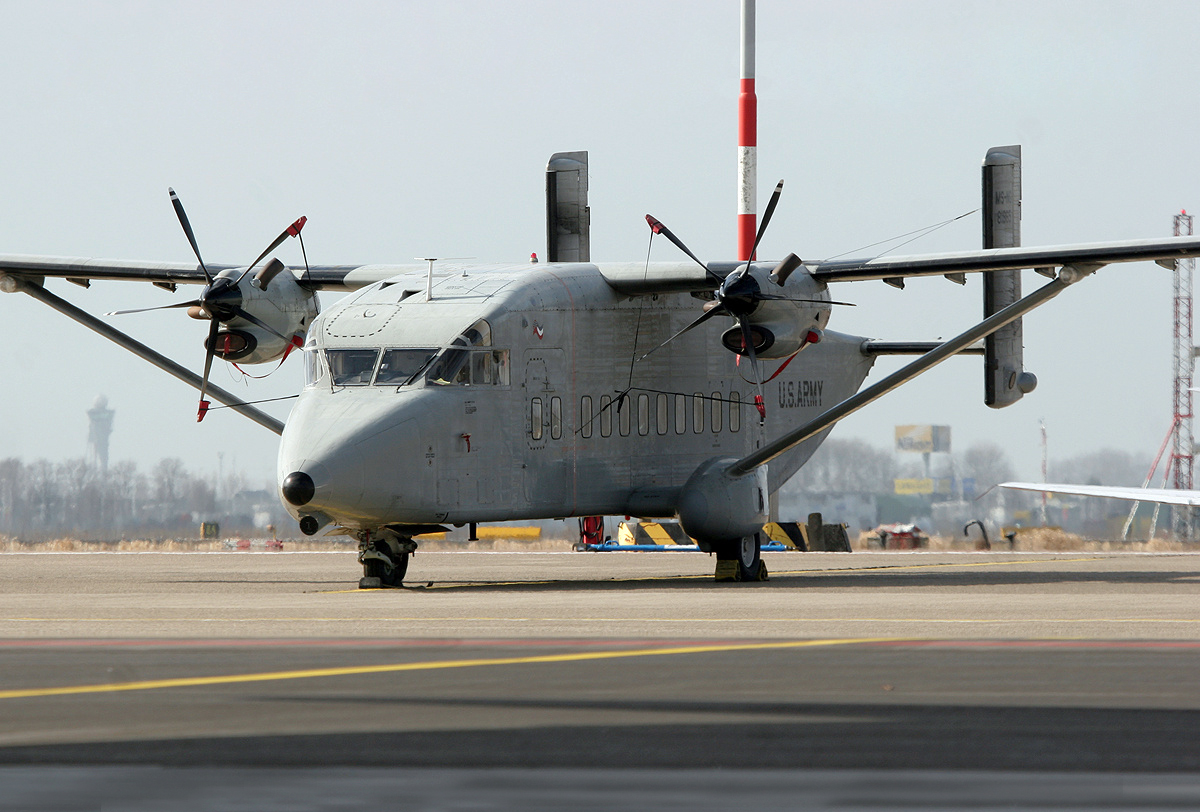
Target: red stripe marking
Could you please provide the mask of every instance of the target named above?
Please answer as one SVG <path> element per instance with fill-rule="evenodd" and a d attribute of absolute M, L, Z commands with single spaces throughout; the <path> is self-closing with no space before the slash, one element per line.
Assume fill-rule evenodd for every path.
<path fill-rule="evenodd" d="M 754 78 L 740 80 L 740 90 L 738 103 L 739 117 L 739 146 L 757 146 L 757 101 L 754 86 Z"/>

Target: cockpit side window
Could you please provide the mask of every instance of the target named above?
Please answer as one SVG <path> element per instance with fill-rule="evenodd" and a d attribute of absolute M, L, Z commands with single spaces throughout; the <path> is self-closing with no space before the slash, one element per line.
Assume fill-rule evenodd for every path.
<path fill-rule="evenodd" d="M 315 349 L 305 349 L 304 355 L 305 386 L 310 387 L 318 384 L 325 378 L 325 365 L 319 351 Z"/>
<path fill-rule="evenodd" d="M 327 349 L 325 352 L 334 386 L 364 386 L 370 383 L 380 353 L 380 349 Z"/>
<path fill-rule="evenodd" d="M 406 348 L 402 349 L 385 349 L 374 381 L 375 385 L 403 386 L 413 381 L 428 365 L 437 353 L 435 348 Z"/>
<path fill-rule="evenodd" d="M 453 340 L 450 347 L 446 348 L 434 362 L 426 375 L 426 381 L 436 385 L 510 385 L 509 350 L 476 349 L 490 347 L 492 340 L 491 328 L 486 320 L 479 320 Z"/>

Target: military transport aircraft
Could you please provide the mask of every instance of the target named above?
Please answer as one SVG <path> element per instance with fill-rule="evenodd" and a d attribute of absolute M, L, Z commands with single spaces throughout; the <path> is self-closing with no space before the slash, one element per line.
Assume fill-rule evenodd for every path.
<path fill-rule="evenodd" d="M 212 397 L 281 435 L 277 483 L 284 503 L 307 535 L 326 529 L 357 536 L 365 586 L 400 584 L 419 536 L 455 524 L 597 515 L 675 516 L 703 550 L 716 554 L 719 579 L 765 579 L 758 540 L 771 494 L 800 468 L 838 421 L 956 353 L 977 352 L 985 340 L 985 401 L 996 408 L 1013 403 L 1037 383 L 1021 362 L 1020 317 L 1108 263 L 1149 260 L 1170 266 L 1178 258 L 1200 255 L 1200 237 L 1027 248 L 1019 246 L 1019 146 L 990 150 L 984 164 L 984 250 L 861 260 L 761 262 L 701 261 L 660 220 L 646 216 L 652 234 L 671 240 L 689 259 L 667 263 L 592 263 L 589 254 L 586 153 L 555 154 L 547 172 L 547 263 L 477 264 L 432 259 L 411 265 L 321 265 L 288 269 L 270 252 L 304 226 L 301 217 L 249 265 L 205 264 L 182 205 L 170 195 L 198 263 L 165 263 L 0 255 L 0 290 L 31 295 L 199 389 L 202 420 Z M 878 279 L 900 287 L 908 277 L 944 275 L 959 283 L 967 272 L 984 272 L 984 319 L 962 335 L 936 344 L 889 344 L 831 331 L 833 283 Z M 201 285 L 199 297 L 165 305 L 209 321 L 203 376 L 193 373 L 49 291 L 44 281 L 52 276 L 86 286 L 96 280 L 141 280 L 173 292 L 178 285 Z M 208 382 L 213 358 L 244 364 L 277 361 L 293 351 L 304 354 L 304 385 L 285 425 Z M 859 387 L 880 354 L 916 354 L 914 361 L 861 391 Z M 1020 269 L 1034 269 L 1051 279 L 1032 293 L 1020 295 Z M 349 293 L 320 312 L 317 291 Z M 757 234 L 760 241 L 781 191 L 777 186 Z"/>

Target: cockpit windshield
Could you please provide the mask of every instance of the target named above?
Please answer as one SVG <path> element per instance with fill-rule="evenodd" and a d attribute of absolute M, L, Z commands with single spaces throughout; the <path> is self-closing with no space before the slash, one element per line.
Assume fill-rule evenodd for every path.
<path fill-rule="evenodd" d="M 375 385 L 386 385 L 403 386 L 413 381 L 433 359 L 437 351 L 431 347 L 418 349 L 406 348 L 404 349 L 385 349 L 375 380 Z"/>
<path fill-rule="evenodd" d="M 380 353 L 380 349 L 327 349 L 325 353 L 329 364 L 333 384 L 340 386 L 364 386 L 370 384 L 373 372 Z"/>

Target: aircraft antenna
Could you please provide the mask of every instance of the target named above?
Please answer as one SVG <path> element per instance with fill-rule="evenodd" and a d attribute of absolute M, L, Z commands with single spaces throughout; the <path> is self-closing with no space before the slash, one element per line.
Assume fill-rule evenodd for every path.
<path fill-rule="evenodd" d="M 1193 487 L 1193 377 L 1195 350 L 1193 340 L 1193 320 L 1192 309 L 1195 260 L 1191 257 L 1176 260 L 1173 276 L 1174 302 L 1174 373 L 1173 410 L 1175 430 L 1170 463 L 1174 470 L 1174 489 L 1190 491 Z M 1194 510 L 1189 506 L 1176 506 L 1172 512 L 1174 534 L 1177 540 L 1188 542 L 1193 540 Z M 1193 235 L 1193 217 L 1184 210 L 1173 217 L 1173 233 L 1176 237 Z"/>
<path fill-rule="evenodd" d="M 756 156 L 757 140 L 757 101 L 755 91 L 755 0 L 741 0 L 741 69 L 738 106 L 738 239 L 737 258 L 743 261 L 752 259 L 757 224 L 756 191 L 757 160 Z"/>

